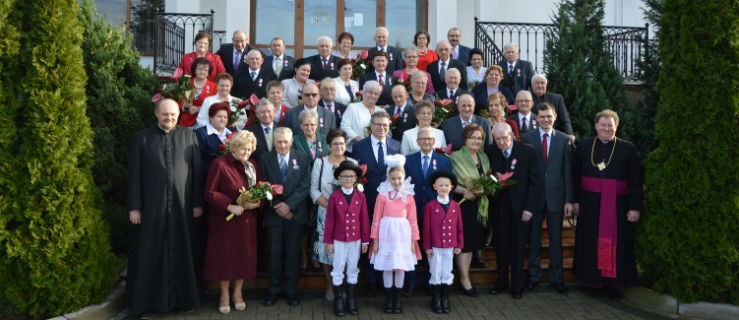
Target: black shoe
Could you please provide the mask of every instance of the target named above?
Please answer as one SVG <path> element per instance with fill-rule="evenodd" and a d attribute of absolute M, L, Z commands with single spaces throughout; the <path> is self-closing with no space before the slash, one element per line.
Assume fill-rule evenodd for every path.
<path fill-rule="evenodd" d="M 442 311 L 447 314 L 451 312 L 451 310 L 449 302 L 449 295 L 448 297 L 449 289 L 449 285 L 444 285 L 444 284 L 439 286 L 441 290 L 440 296 L 441 298 L 441 303 Z M 477 294 L 476 290 L 474 294 Z"/>
<path fill-rule="evenodd" d="M 620 289 L 609 287 L 608 288 L 607 286 L 606 291 L 608 298 L 614 301 L 620 301 L 622 296 L 622 292 Z"/>
<path fill-rule="evenodd" d="M 414 289 L 412 286 L 409 285 L 403 289 L 402 297 L 409 297 L 413 295 Z"/>
<path fill-rule="evenodd" d="M 464 294 L 471 297 L 478 297 L 478 293 L 474 287 L 469 288 L 471 289 L 466 289 L 462 288 Z"/>
<path fill-rule="evenodd" d="M 300 302 L 296 294 L 288 294 L 286 299 L 289 306 L 296 307 L 300 305 Z"/>
<path fill-rule="evenodd" d="M 524 290 L 526 292 L 533 292 L 538 286 L 539 288 L 539 282 L 537 281 L 532 281 L 527 284 Z"/>
<path fill-rule="evenodd" d="M 374 297 L 376 294 L 376 285 L 373 283 L 369 283 L 368 285 L 367 283 L 366 293 L 367 297 Z"/>
<path fill-rule="evenodd" d="M 392 314 L 393 312 L 393 294 L 394 288 L 390 287 L 392 288 L 385 288 L 385 299 L 383 311 L 386 314 Z"/>
<path fill-rule="evenodd" d="M 517 299 L 522 299 L 522 293 L 518 292 L 513 292 L 512 295 L 513 299 L 519 300 Z"/>
<path fill-rule="evenodd" d="M 495 295 L 501 293 L 507 289 L 509 287 L 505 286 L 496 286 L 489 290 L 489 293 Z"/>
<path fill-rule="evenodd" d="M 278 294 L 270 293 L 265 300 L 264 299 L 263 305 L 268 307 L 271 306 L 272 306 L 277 302 L 278 298 Z"/>
<path fill-rule="evenodd" d="M 347 293 L 346 297 L 347 303 L 347 307 L 349 311 L 350 314 L 355 316 L 358 315 L 358 308 L 357 308 L 355 292 L 356 284 L 348 284 L 347 287 Z"/>
<path fill-rule="evenodd" d="M 473 259 L 471 263 L 471 267 L 475 268 L 482 269 L 486 268 L 486 264 L 484 260 L 481 258 L 478 257 Z"/>
<path fill-rule="evenodd" d="M 402 312 L 402 307 L 401 296 L 402 296 L 400 288 L 392 288 L 393 292 L 393 302 L 392 313 L 397 314 L 403 313 Z"/>
<path fill-rule="evenodd" d="M 432 288 L 432 300 L 431 307 L 433 312 L 439 314 L 443 312 L 442 306 L 441 303 L 441 289 L 442 285 L 433 285 Z"/>
<path fill-rule="evenodd" d="M 343 317 L 344 315 L 344 307 L 343 294 L 341 286 L 334 286 L 334 296 L 335 294 L 334 303 L 334 311 L 336 316 L 339 317 Z"/>
<path fill-rule="evenodd" d="M 568 294 L 568 290 L 563 283 L 556 283 L 558 284 L 554 284 L 554 289 L 559 293 L 563 295 L 567 295 Z"/>

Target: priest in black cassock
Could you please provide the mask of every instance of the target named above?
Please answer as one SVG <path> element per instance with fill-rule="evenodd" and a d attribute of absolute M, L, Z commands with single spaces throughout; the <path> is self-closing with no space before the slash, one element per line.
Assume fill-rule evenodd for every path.
<path fill-rule="evenodd" d="M 131 315 L 140 316 L 155 313 L 163 313 L 173 310 L 192 310 L 201 306 L 198 279 L 193 258 L 191 235 L 193 220 L 202 214 L 202 168 L 196 136 L 191 130 L 176 125 L 180 110 L 176 102 L 170 99 L 162 99 L 154 110 L 159 124 L 139 131 L 132 144 L 128 174 L 128 201 L 130 221 L 133 225 L 128 265 L 126 299 Z"/>
<path fill-rule="evenodd" d="M 623 288 L 636 285 L 637 274 L 635 252 L 634 225 L 639 219 L 643 203 L 643 181 L 641 169 L 635 146 L 631 143 L 616 137 L 616 132 L 619 122 L 619 116 L 614 111 L 607 109 L 597 114 L 595 120 L 596 138 L 585 140 L 579 144 L 575 157 L 574 180 L 574 212 L 577 217 L 576 240 L 574 267 L 577 279 L 583 286 L 591 288 L 605 287 L 610 298 L 619 299 Z"/>

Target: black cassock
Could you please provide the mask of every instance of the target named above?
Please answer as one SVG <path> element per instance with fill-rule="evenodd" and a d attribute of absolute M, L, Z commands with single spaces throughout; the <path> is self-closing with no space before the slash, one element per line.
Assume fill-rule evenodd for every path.
<path fill-rule="evenodd" d="M 165 312 L 175 309 L 191 310 L 200 307 L 198 280 L 201 276 L 196 273 L 192 251 L 193 207 L 202 206 L 202 167 L 196 135 L 188 129 L 178 126 L 168 134 L 155 125 L 138 132 L 133 142 L 130 156 L 128 178 L 128 204 L 130 210 L 141 209 L 141 224 L 132 229 L 128 269 L 126 296 L 130 314 L 135 315 L 147 312 Z"/>
<path fill-rule="evenodd" d="M 588 139 L 579 144 L 576 152 L 574 168 L 575 202 L 580 202 L 580 212 L 577 222 L 574 267 L 577 280 L 583 285 L 593 287 L 605 286 L 622 288 L 635 285 L 637 277 L 634 236 L 634 223 L 628 222 L 627 213 L 630 209 L 642 212 L 643 200 L 643 176 L 635 146 L 630 142 L 619 139 L 605 144 L 596 139 Z M 599 240 L 601 212 L 601 195 L 606 193 L 593 192 L 593 182 L 598 186 L 605 186 L 609 181 L 622 185 L 622 190 L 615 197 L 615 251 L 615 273 L 607 275 L 599 269 Z M 602 171 L 596 166 L 602 162 L 607 165 Z M 615 142 L 615 149 L 611 157 Z"/>

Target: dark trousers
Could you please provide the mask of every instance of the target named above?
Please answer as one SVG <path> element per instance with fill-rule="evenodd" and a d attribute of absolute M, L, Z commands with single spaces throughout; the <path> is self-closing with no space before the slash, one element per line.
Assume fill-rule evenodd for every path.
<path fill-rule="evenodd" d="M 540 282 L 542 275 L 542 271 L 540 265 L 542 245 L 541 239 L 542 227 L 542 221 L 546 218 L 548 228 L 549 248 L 549 282 L 553 284 L 562 283 L 562 232 L 563 212 L 562 210 L 551 212 L 548 208 L 544 208 L 543 213 L 535 215 L 531 220 L 531 231 L 529 241 L 528 264 L 529 280 L 533 282 Z"/>
<path fill-rule="evenodd" d="M 295 294 L 300 268 L 300 239 L 305 225 L 283 221 L 279 224 L 275 225 L 267 225 L 267 235 L 268 265 L 269 293 L 278 294 L 284 289 L 285 294 Z M 284 286 L 281 286 L 281 278 L 284 278 Z"/>
<path fill-rule="evenodd" d="M 496 287 L 507 287 L 509 280 L 509 266 L 511 270 L 510 284 L 511 291 L 515 293 L 519 293 L 523 291 L 524 286 L 523 281 L 523 269 L 525 249 L 528 238 L 529 223 L 525 223 L 521 222 L 520 217 L 508 209 L 495 213 L 494 222 L 495 220 L 494 229 L 496 259 L 498 274 L 496 282 Z"/>

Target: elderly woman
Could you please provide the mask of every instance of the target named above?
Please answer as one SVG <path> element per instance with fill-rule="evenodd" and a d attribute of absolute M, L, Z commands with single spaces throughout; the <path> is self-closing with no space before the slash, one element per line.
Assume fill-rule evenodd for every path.
<path fill-rule="evenodd" d="M 259 180 L 257 164 L 248 158 L 256 147 L 256 138 L 250 131 L 240 131 L 229 141 L 227 154 L 214 160 L 209 170 L 205 190 L 205 201 L 209 204 L 208 239 L 204 272 L 205 279 L 219 282 L 220 289 L 219 312 L 226 314 L 230 312 L 230 302 L 233 301 L 235 310 L 246 310 L 246 305 L 242 293 L 244 279 L 252 279 L 256 277 L 257 254 L 257 214 L 260 203 L 247 203 L 243 206 L 235 204 L 241 187 L 252 188 Z M 233 282 L 233 294 L 229 296 L 229 287 Z"/>
<path fill-rule="evenodd" d="M 402 85 L 405 79 L 409 79 L 411 75 L 417 72 L 421 72 L 426 74 L 427 78 L 427 86 L 425 92 L 432 95 L 435 91 L 432 83 L 430 74 L 423 69 L 419 69 L 417 66 L 419 55 L 419 50 L 414 47 L 407 47 L 404 52 L 404 56 L 405 68 L 393 72 L 393 76 L 397 78 Z"/>
<path fill-rule="evenodd" d="M 433 103 L 435 99 L 434 96 L 426 92 L 427 87 L 431 83 L 428 77 L 428 73 L 424 72 L 416 72 L 410 75 L 411 79 L 411 91 L 408 98 L 413 105 L 417 104 L 420 101 L 424 100 L 429 101 Z"/>
<path fill-rule="evenodd" d="M 331 52 L 331 55 L 336 56 L 342 59 L 356 60 L 360 52 L 352 50 L 352 46 L 354 43 L 354 37 L 351 33 L 347 32 L 341 32 L 337 38 L 337 48 Z"/>
<path fill-rule="evenodd" d="M 574 262 L 577 273 L 577 280 L 585 287 L 605 287 L 609 298 L 616 300 L 620 298 L 623 288 L 636 285 L 637 273 L 635 257 L 635 224 L 640 219 L 643 203 L 643 179 L 641 166 L 635 146 L 630 142 L 616 137 L 619 120 L 618 113 L 606 108 L 595 116 L 596 137 L 582 141 L 577 147 L 574 158 L 573 180 L 574 184 L 574 213 L 577 217 L 576 240 L 578 244 L 575 250 Z"/>
<path fill-rule="evenodd" d="M 342 104 L 347 105 L 355 99 L 357 92 L 359 92 L 359 84 L 356 80 L 352 80 L 351 78 L 353 71 L 353 62 L 348 59 L 341 59 L 337 65 L 339 69 L 339 77 L 332 79 L 335 81 L 337 90 L 336 89 L 335 101 Z"/>
<path fill-rule="evenodd" d="M 286 112 L 291 108 L 283 104 L 284 99 L 285 95 L 285 88 L 281 82 L 276 80 L 272 80 L 266 84 L 267 99 L 273 104 L 275 109 L 274 114 L 274 122 L 278 125 L 282 125 L 285 118 Z"/>
<path fill-rule="evenodd" d="M 434 50 L 430 50 L 428 46 L 431 40 L 429 33 L 425 31 L 418 31 L 414 36 L 414 40 L 413 42 L 419 52 L 419 56 L 417 64 L 417 67 L 422 70 L 427 70 L 427 66 L 434 61 L 438 60 L 438 56 Z"/>
<path fill-rule="evenodd" d="M 420 151 L 420 147 L 417 142 L 417 137 L 418 133 L 421 128 L 430 128 L 432 131 L 435 138 L 434 148 L 443 148 L 446 144 L 446 140 L 444 136 L 444 132 L 436 128 L 431 128 L 431 122 L 434 114 L 435 106 L 430 101 L 423 100 L 414 105 L 414 110 L 417 121 L 417 127 L 409 129 L 404 132 L 401 143 L 401 153 L 406 156 L 416 152 Z"/>
<path fill-rule="evenodd" d="M 185 127 L 193 127 L 196 123 L 197 116 L 203 103 L 206 98 L 217 94 L 217 87 L 215 82 L 209 80 L 208 77 L 213 68 L 212 62 L 205 58 L 198 58 L 190 65 L 191 71 L 195 76 L 191 80 L 191 84 L 193 85 L 195 92 L 191 103 L 186 102 L 183 106 L 183 111 L 179 121 L 179 125 Z"/>
<path fill-rule="evenodd" d="M 488 66 L 485 76 L 485 84 L 477 85 L 472 91 L 475 101 L 476 106 L 474 114 L 479 115 L 481 110 L 487 103 L 487 99 L 490 94 L 501 92 L 505 97 L 509 105 L 514 103 L 514 96 L 507 87 L 500 85 L 503 78 L 503 72 L 501 67 L 497 65 Z"/>
<path fill-rule="evenodd" d="M 311 71 L 311 63 L 309 59 L 301 58 L 296 61 L 294 65 L 294 70 L 295 74 L 292 78 L 283 80 L 281 82 L 285 89 L 285 97 L 281 104 L 285 104 L 291 108 L 301 104 L 300 99 L 301 93 L 304 86 L 309 83 L 313 84 L 316 82 L 309 78 Z"/>
<path fill-rule="evenodd" d="M 352 103 L 348 105 L 342 119 L 340 127 L 347 135 L 347 151 L 352 152 L 352 145 L 370 134 L 364 130 L 370 125 L 371 115 L 377 110 L 383 109 L 376 105 L 381 93 L 382 88 L 378 81 L 370 80 L 365 83 L 363 89 L 363 101 Z"/>
<path fill-rule="evenodd" d="M 231 75 L 227 73 L 221 73 L 216 78 L 217 94 L 206 98 L 203 102 L 197 116 L 195 128 L 198 129 L 209 124 L 210 120 L 209 110 L 212 105 L 219 102 L 226 102 L 230 104 L 232 100 L 237 98 L 229 94 L 233 84 L 233 79 Z M 236 121 L 233 126 L 238 130 L 243 129 L 247 121 L 247 115 L 245 111 Z"/>
<path fill-rule="evenodd" d="M 299 115 L 299 122 L 302 132 L 295 135 L 292 147 L 294 149 L 302 151 L 310 155 L 312 161 L 329 153 L 329 150 L 326 141 L 326 136 L 317 132 L 318 120 L 318 113 L 313 110 L 302 110 Z"/>
<path fill-rule="evenodd" d="M 463 196 L 465 200 L 461 203 L 462 217 L 464 228 L 464 247 L 462 253 L 456 256 L 456 265 L 459 271 L 460 283 L 466 295 L 473 297 L 479 296 L 476 289 L 472 286 L 469 271 L 473 253 L 481 249 L 482 237 L 482 222 L 487 220 L 489 200 L 486 196 L 476 196 L 470 189 L 474 180 L 487 173 L 490 169 L 490 161 L 482 149 L 485 136 L 483 128 L 475 124 L 470 124 L 465 127 L 462 132 L 464 143 L 463 147 L 451 155 L 452 167 L 459 180 L 459 186 L 453 191 Z"/>
<path fill-rule="evenodd" d="M 356 165 L 357 161 L 345 155 L 347 136 L 343 130 L 339 129 L 335 129 L 330 131 L 327 137 L 327 142 L 330 150 L 328 156 L 323 156 L 316 159 L 312 170 L 310 196 L 313 202 L 318 206 L 314 241 L 314 259 L 318 261 L 322 264 L 326 283 L 325 294 L 326 299 L 330 301 L 334 299 L 334 295 L 331 275 L 330 275 L 333 258 L 332 254 L 328 253 L 323 242 L 325 227 L 326 215 L 329 197 L 334 190 L 334 177 L 333 172 L 343 161 L 347 160 L 351 161 Z"/>
<path fill-rule="evenodd" d="M 203 172 L 207 173 L 212 160 L 220 156 L 225 146 L 225 141 L 232 132 L 226 126 L 231 113 L 228 102 L 219 102 L 211 105 L 208 111 L 209 121 L 207 125 L 195 130 L 195 133 L 198 140 L 202 162 L 204 168 Z"/>
<path fill-rule="evenodd" d="M 480 49 L 476 48 L 472 48 L 469 55 L 470 66 L 466 67 L 467 80 L 468 82 L 467 86 L 468 90 L 473 90 L 476 85 L 483 82 L 485 78 L 486 67 L 483 66 L 484 62 L 483 57 L 483 53 Z"/>
<path fill-rule="evenodd" d="M 196 34 L 194 41 L 195 51 L 184 55 L 178 67 L 184 74 L 195 75 L 195 73 L 191 68 L 194 61 L 199 58 L 204 58 L 211 62 L 211 69 L 207 77 L 211 81 L 215 81 L 216 76 L 221 73 L 226 72 L 225 68 L 219 55 L 209 52 L 211 40 L 211 35 L 206 32 L 200 32 Z"/>
<path fill-rule="evenodd" d="M 508 118 L 506 116 L 509 111 L 507 102 L 505 97 L 502 93 L 498 92 L 488 96 L 487 102 L 489 117 L 488 119 L 490 124 L 490 132 L 492 132 L 492 128 L 498 123 L 503 122 L 507 123 L 511 126 L 514 136 L 515 140 L 520 142 L 520 136 L 518 126 L 516 121 Z"/>

